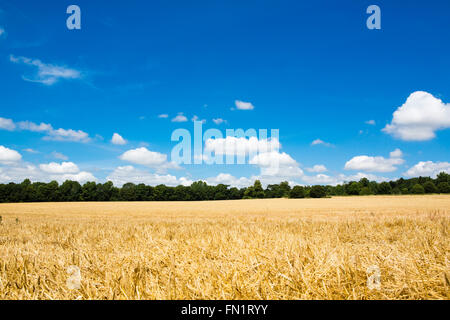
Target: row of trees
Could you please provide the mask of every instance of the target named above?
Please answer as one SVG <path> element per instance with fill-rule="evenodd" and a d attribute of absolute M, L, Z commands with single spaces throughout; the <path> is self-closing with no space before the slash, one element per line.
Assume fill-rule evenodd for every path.
<path fill-rule="evenodd" d="M 195 182 L 190 186 L 169 187 L 164 185 L 152 186 L 141 184 L 126 183 L 120 188 L 114 186 L 112 182 L 100 183 L 88 182 L 83 185 L 75 181 L 68 180 L 60 185 L 55 181 L 47 183 L 36 182 L 32 183 L 28 178 L 19 184 L 14 183 L 0 184 L 0 202 L 44 202 L 51 201 L 55 202 L 62 201 L 188 201 L 275 198 L 287 197 L 292 198 L 319 198 L 338 195 L 404 194 L 445 193 L 450 193 L 450 175 L 443 172 L 434 179 L 427 177 L 422 177 L 378 183 L 364 178 L 359 181 L 354 181 L 334 186 L 295 186 L 291 188 L 287 182 L 269 185 L 264 189 L 260 181 L 256 180 L 253 186 L 239 189 L 222 184 L 211 186 L 202 181 Z"/>

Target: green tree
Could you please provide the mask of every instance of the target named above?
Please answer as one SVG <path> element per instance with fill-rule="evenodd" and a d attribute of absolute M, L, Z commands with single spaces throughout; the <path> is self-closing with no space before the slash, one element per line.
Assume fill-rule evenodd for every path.
<path fill-rule="evenodd" d="M 442 182 L 445 182 L 450 183 L 450 174 L 449 174 L 445 172 L 441 172 L 437 175 L 436 180 L 436 184 L 438 184 Z"/>
<path fill-rule="evenodd" d="M 416 194 L 424 194 L 425 192 L 424 188 L 423 186 L 419 184 L 415 184 L 412 188 L 411 193 Z"/>
<path fill-rule="evenodd" d="M 120 191 L 120 196 L 121 200 L 126 201 L 136 201 L 137 199 L 137 195 L 136 193 L 137 189 L 135 184 L 133 183 L 127 183 L 123 185 Z"/>
<path fill-rule="evenodd" d="M 347 193 L 350 195 L 359 195 L 361 190 L 361 185 L 357 182 L 353 182 L 348 186 Z"/>
<path fill-rule="evenodd" d="M 360 195 L 369 195 L 373 194 L 369 187 L 363 187 L 360 192 Z"/>
<path fill-rule="evenodd" d="M 82 187 L 81 186 L 77 181 L 66 180 L 60 187 L 59 189 L 61 200 L 62 201 L 77 201 L 80 199 Z"/>
<path fill-rule="evenodd" d="M 294 186 L 291 190 L 289 196 L 291 198 L 305 198 L 305 191 L 304 187 L 300 186 Z"/>
<path fill-rule="evenodd" d="M 256 180 L 253 187 L 255 195 L 253 196 L 256 198 L 263 198 L 265 197 L 264 192 L 264 188 L 263 190 L 262 185 L 260 181 L 260 180 Z"/>
<path fill-rule="evenodd" d="M 326 192 L 324 187 L 320 185 L 314 185 L 316 186 L 312 186 L 310 192 L 309 191 L 309 196 L 312 198 L 322 198 L 326 196 Z"/>
<path fill-rule="evenodd" d="M 440 182 L 438 185 L 438 189 L 440 193 L 450 193 L 450 184 L 447 182 Z"/>
<path fill-rule="evenodd" d="M 392 189 L 391 185 L 387 182 L 381 182 L 383 183 L 379 184 L 377 192 L 379 194 L 390 194 L 392 193 Z"/>
<path fill-rule="evenodd" d="M 428 181 L 423 185 L 425 192 L 426 193 L 438 193 L 438 189 L 432 181 Z"/>

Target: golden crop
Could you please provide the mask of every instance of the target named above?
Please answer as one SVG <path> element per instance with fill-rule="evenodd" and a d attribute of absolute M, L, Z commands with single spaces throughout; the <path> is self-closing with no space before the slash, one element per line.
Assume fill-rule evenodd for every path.
<path fill-rule="evenodd" d="M 330 199 L 282 199 L 194 202 L 64 203 L 0 204 L 0 299 L 450 299 L 450 272 L 449 231 L 450 195 L 428 196 L 394 196 L 338 197 Z M 73 284 L 70 278 L 76 274 L 77 267 L 81 276 L 80 288 Z"/>

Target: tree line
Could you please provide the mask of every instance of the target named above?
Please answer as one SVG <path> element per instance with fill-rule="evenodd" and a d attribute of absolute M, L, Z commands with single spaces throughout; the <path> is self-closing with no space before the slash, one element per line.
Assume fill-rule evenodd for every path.
<path fill-rule="evenodd" d="M 46 183 L 38 182 L 32 183 L 28 178 L 21 183 L 0 184 L 0 202 L 4 203 L 23 202 L 97 201 L 189 201 L 275 198 L 321 198 L 330 196 L 363 195 L 413 194 L 450 193 L 450 175 L 442 171 L 435 179 L 428 177 L 420 177 L 408 179 L 401 178 L 394 181 L 380 183 L 363 178 L 358 181 L 352 181 L 334 186 L 327 185 L 301 186 L 291 187 L 287 181 L 276 184 L 270 184 L 264 189 L 260 181 L 256 180 L 253 186 L 242 188 L 231 187 L 223 184 L 212 186 L 202 181 L 197 181 L 188 186 L 169 187 L 164 185 L 152 186 L 141 184 L 126 183 L 121 188 L 115 187 L 111 181 L 105 183 L 87 182 L 82 185 L 78 182 L 68 180 L 61 184 L 56 181 Z"/>

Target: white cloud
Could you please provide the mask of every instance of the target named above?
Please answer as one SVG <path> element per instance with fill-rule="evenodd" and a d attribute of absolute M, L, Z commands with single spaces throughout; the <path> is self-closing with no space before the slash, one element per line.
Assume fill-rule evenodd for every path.
<path fill-rule="evenodd" d="M 61 66 L 50 64 L 46 64 L 37 59 L 32 59 L 24 57 L 16 57 L 10 54 L 10 61 L 14 63 L 19 63 L 23 64 L 37 68 L 37 71 L 33 78 L 30 78 L 23 76 L 23 79 L 27 81 L 41 83 L 45 85 L 53 85 L 61 79 L 79 79 L 83 76 L 80 71 L 65 66 Z"/>
<path fill-rule="evenodd" d="M 89 181 L 97 181 L 97 178 L 90 173 L 83 171 L 75 173 L 60 173 L 65 170 L 54 170 L 57 172 L 46 172 L 41 170 L 33 164 L 13 164 L 9 166 L 5 167 L 0 167 L 0 183 L 18 182 L 19 183 L 26 179 L 29 179 L 34 182 L 49 182 L 55 180 L 61 183 L 66 180 L 70 180 L 77 181 L 81 183 Z"/>
<path fill-rule="evenodd" d="M 310 168 L 306 168 L 307 171 L 310 172 L 319 173 L 326 172 L 327 170 L 327 168 L 323 165 L 314 165 L 314 166 Z"/>
<path fill-rule="evenodd" d="M 219 125 L 223 123 L 227 123 L 225 122 L 227 121 L 221 118 L 219 118 L 211 120 L 217 125 Z"/>
<path fill-rule="evenodd" d="M 84 143 L 88 142 L 91 140 L 88 134 L 82 130 L 64 129 L 53 129 L 52 125 L 44 123 L 37 124 L 33 122 L 29 121 L 21 121 L 16 124 L 12 120 L 8 119 L 0 118 L 0 129 L 13 130 L 17 127 L 21 130 L 29 131 L 33 132 L 46 133 L 47 135 L 43 137 L 44 140 L 63 141 L 83 142 Z"/>
<path fill-rule="evenodd" d="M 179 114 L 170 121 L 175 122 L 186 122 L 188 121 L 187 117 L 182 114 L 184 113 L 177 113 Z"/>
<path fill-rule="evenodd" d="M 90 141 L 89 135 L 87 133 L 80 130 L 65 129 L 59 128 L 61 129 L 53 130 L 49 131 L 47 136 L 43 137 L 44 140 L 60 141 L 64 141 L 81 142 L 85 143 Z"/>
<path fill-rule="evenodd" d="M 238 100 L 236 100 L 235 103 L 236 108 L 239 110 L 253 110 L 254 108 L 253 104 L 249 102 L 245 102 Z"/>
<path fill-rule="evenodd" d="M 402 158 L 403 154 L 403 152 L 399 149 L 398 148 L 394 150 L 395 151 L 390 152 L 390 158 Z"/>
<path fill-rule="evenodd" d="M 246 155 L 254 153 L 271 151 L 272 150 L 278 150 L 281 148 L 281 144 L 279 143 L 278 139 L 274 138 L 270 139 L 259 139 L 255 137 L 246 138 L 242 137 L 239 138 L 231 136 L 227 136 L 226 138 L 208 139 L 205 143 L 205 150 L 208 151 L 213 152 L 217 155 Z"/>
<path fill-rule="evenodd" d="M 320 139 L 315 139 L 317 140 L 312 141 L 311 145 L 313 146 L 318 145 L 323 145 L 327 147 L 331 147 L 334 146 L 330 143 L 324 141 Z"/>
<path fill-rule="evenodd" d="M 21 130 L 25 130 L 35 132 L 42 132 L 51 131 L 54 129 L 53 128 L 50 124 L 40 123 L 39 125 L 35 123 L 28 121 L 22 121 L 17 123 L 18 126 Z"/>
<path fill-rule="evenodd" d="M 124 184 L 129 182 L 137 184 L 142 183 L 149 185 L 155 186 L 160 184 L 164 184 L 168 186 L 173 186 L 182 185 L 189 186 L 193 181 L 188 179 L 184 177 L 178 178 L 174 176 L 169 174 L 163 175 L 155 173 L 151 173 L 143 170 L 139 170 L 129 164 L 128 166 L 119 166 L 112 172 L 109 175 L 106 179 L 113 182 L 117 186 L 121 186 Z"/>
<path fill-rule="evenodd" d="M 168 114 L 161 114 L 157 116 L 159 117 L 157 118 L 168 118 Z"/>
<path fill-rule="evenodd" d="M 249 160 L 249 164 L 256 165 L 262 167 L 272 167 L 278 165 L 284 167 L 295 166 L 299 165 L 297 163 L 291 156 L 284 152 L 280 153 L 280 152 L 273 151 L 269 152 L 260 153 L 256 155 Z"/>
<path fill-rule="evenodd" d="M 393 119 L 382 131 L 402 140 L 411 141 L 423 141 L 432 139 L 436 136 L 435 131 L 450 128 L 450 104 L 446 103 L 430 94 L 422 91 L 418 91 L 411 94 L 403 105 L 396 110 L 393 114 Z"/>
<path fill-rule="evenodd" d="M 10 119 L 2 118 L 0 116 L 0 129 L 11 131 L 13 131 L 16 127 L 15 123 Z"/>
<path fill-rule="evenodd" d="M 146 147 L 143 147 L 135 149 L 129 150 L 122 154 L 119 158 L 122 160 L 137 164 L 159 169 L 157 171 L 163 171 L 169 169 L 179 169 L 179 166 L 173 162 L 167 162 L 167 155 L 161 153 L 148 150 Z"/>
<path fill-rule="evenodd" d="M 30 180 L 35 182 L 40 181 L 44 182 L 44 179 L 42 177 L 42 172 L 37 168 L 33 165 L 27 165 L 23 166 L 15 165 L 14 166 L 4 167 L 0 167 L 0 183 L 21 182 L 26 179 L 30 179 Z"/>
<path fill-rule="evenodd" d="M 401 150 L 397 149 L 390 153 L 391 157 L 387 159 L 380 156 L 374 157 L 363 155 L 354 157 L 350 160 L 346 162 L 345 166 L 345 170 L 358 170 L 370 172 L 392 172 L 398 169 L 396 166 L 403 164 L 404 160 L 400 158 L 402 154 Z"/>
<path fill-rule="evenodd" d="M 371 125 L 376 125 L 376 124 L 375 120 L 369 120 L 365 122 L 366 124 Z"/>
<path fill-rule="evenodd" d="M 409 177 L 428 176 L 435 178 L 440 172 L 445 172 L 450 174 L 450 163 L 448 162 L 442 162 L 424 161 L 420 161 L 403 174 Z"/>
<path fill-rule="evenodd" d="M 250 178 L 243 177 L 237 178 L 230 174 L 226 173 L 221 173 L 214 177 L 210 177 L 205 180 L 209 185 L 214 185 L 223 184 L 239 188 L 246 187 L 253 184 L 254 182 L 255 181 Z"/>
<path fill-rule="evenodd" d="M 62 160 L 68 160 L 68 157 L 65 155 L 61 153 L 54 151 L 51 154 L 51 156 L 57 159 Z"/>
<path fill-rule="evenodd" d="M 111 142 L 116 145 L 125 145 L 127 142 L 122 136 L 117 133 L 114 133 L 112 137 Z"/>
<path fill-rule="evenodd" d="M 16 151 L 0 145 L 0 163 L 3 164 L 9 164 L 13 163 L 18 162 L 20 161 L 22 157 L 20 153 Z"/>
<path fill-rule="evenodd" d="M 46 173 L 57 174 L 74 174 L 79 172 L 80 171 L 78 167 L 75 163 L 71 162 L 62 162 L 61 164 L 54 162 L 50 162 L 52 163 L 44 164 L 40 164 L 39 168 L 44 172 Z"/>
<path fill-rule="evenodd" d="M 50 176 L 50 180 L 55 180 L 61 183 L 67 180 L 77 181 L 77 182 L 81 183 L 90 182 L 94 182 L 98 180 L 93 174 L 89 172 L 82 171 L 75 174 L 70 174 L 54 175 Z"/>
<path fill-rule="evenodd" d="M 6 36 L 6 32 L 4 28 L 0 26 L 0 38 Z"/>
<path fill-rule="evenodd" d="M 325 174 L 318 174 L 314 176 L 306 176 L 306 175 L 302 177 L 302 180 L 312 185 L 321 184 L 328 184 L 332 185 L 333 184 L 337 184 L 338 180 L 335 178 Z"/>

